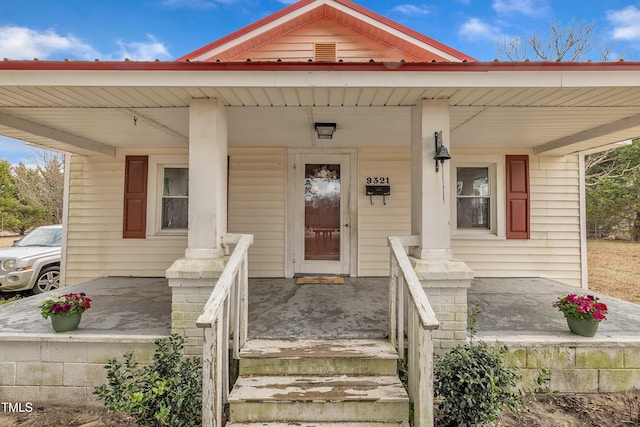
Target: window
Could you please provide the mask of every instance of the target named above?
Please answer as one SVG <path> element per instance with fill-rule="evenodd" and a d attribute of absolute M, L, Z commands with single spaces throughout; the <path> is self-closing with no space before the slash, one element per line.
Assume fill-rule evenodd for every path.
<path fill-rule="evenodd" d="M 183 236 L 187 234 L 188 222 L 189 175 L 188 164 L 188 157 L 183 155 L 160 156 L 126 156 L 125 165 L 124 210 L 123 225 L 123 238 L 145 238 L 155 236 Z"/>
<path fill-rule="evenodd" d="M 188 156 L 172 156 L 158 155 L 149 157 L 148 199 L 147 222 L 146 233 L 147 237 L 158 236 L 186 236 L 188 229 L 189 181 Z"/>
<path fill-rule="evenodd" d="M 161 230 L 174 229 L 186 229 L 188 225 L 188 168 L 167 167 L 163 169 L 163 191 L 161 205 L 162 216 L 161 217 Z"/>
<path fill-rule="evenodd" d="M 457 167 L 457 198 L 456 202 L 457 212 L 457 229 L 490 229 L 491 199 L 491 194 L 489 182 L 489 167 Z"/>
<path fill-rule="evenodd" d="M 504 187 L 504 156 L 484 155 L 473 156 L 457 155 L 453 163 L 455 174 L 452 185 L 452 238 L 476 238 L 480 239 L 493 238 L 505 239 L 504 200 L 505 196 Z"/>

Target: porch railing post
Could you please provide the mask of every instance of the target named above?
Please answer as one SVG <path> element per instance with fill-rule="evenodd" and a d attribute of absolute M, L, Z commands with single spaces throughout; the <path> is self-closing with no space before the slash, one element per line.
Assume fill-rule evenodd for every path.
<path fill-rule="evenodd" d="M 220 427 L 222 420 L 222 400 L 219 394 L 223 391 L 220 383 L 222 364 L 219 357 L 220 351 L 217 338 L 222 329 L 219 321 L 215 321 L 213 327 L 204 329 L 203 358 L 203 393 L 202 398 L 203 402 L 202 415 L 202 425 L 209 427 Z"/>
<path fill-rule="evenodd" d="M 397 318 L 396 314 L 398 307 L 397 295 L 398 293 L 397 289 L 398 285 L 398 266 L 394 257 L 391 257 L 390 264 L 389 289 L 388 291 L 389 301 L 389 336 L 391 344 L 398 348 L 397 338 L 398 339 L 396 322 Z"/>
<path fill-rule="evenodd" d="M 425 329 L 421 323 L 417 328 L 417 358 L 416 381 L 417 385 L 416 390 L 416 395 L 414 401 L 414 426 L 431 427 L 434 425 L 434 411 L 433 407 L 434 399 L 434 394 L 433 357 L 433 334 L 432 330 Z"/>

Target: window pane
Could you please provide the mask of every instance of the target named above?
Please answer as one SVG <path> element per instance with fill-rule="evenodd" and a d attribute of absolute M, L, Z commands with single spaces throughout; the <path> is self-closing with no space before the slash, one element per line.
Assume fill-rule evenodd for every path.
<path fill-rule="evenodd" d="M 162 229 L 186 229 L 188 225 L 188 198 L 163 198 L 162 203 Z"/>
<path fill-rule="evenodd" d="M 459 198 L 457 201 L 457 228 L 484 228 L 489 229 L 489 198 L 474 198 Z"/>
<path fill-rule="evenodd" d="M 188 168 L 164 168 L 164 183 L 163 196 L 188 196 Z"/>
<path fill-rule="evenodd" d="M 479 196 L 490 197 L 489 174 L 488 167 L 461 167 L 457 169 L 457 192 L 458 196 Z"/>

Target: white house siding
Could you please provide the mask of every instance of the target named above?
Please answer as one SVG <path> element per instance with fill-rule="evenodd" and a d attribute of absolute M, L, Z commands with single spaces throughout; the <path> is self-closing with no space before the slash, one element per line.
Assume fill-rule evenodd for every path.
<path fill-rule="evenodd" d="M 579 173 L 577 156 L 553 157 L 541 157 L 530 154 L 530 173 L 531 227 L 530 240 L 485 240 L 456 239 L 452 240 L 452 247 L 455 257 L 467 263 L 477 277 L 537 277 L 541 276 L 576 286 L 581 285 L 580 234 L 579 215 Z"/>
<path fill-rule="evenodd" d="M 251 277 L 284 277 L 285 259 L 285 185 L 286 148 L 230 147 L 228 152 L 230 161 L 229 170 L 228 227 L 229 232 L 254 234 L 254 242 L 249 251 L 249 273 Z"/>
<path fill-rule="evenodd" d="M 125 155 L 185 154 L 185 151 L 165 150 L 155 152 L 151 149 L 145 149 L 144 153 L 119 151 L 115 158 L 103 156 L 73 156 L 71 160 L 67 252 L 66 285 L 77 284 L 97 277 L 112 276 L 135 276 L 164 277 L 166 269 L 177 259 L 183 257 L 188 237 L 171 237 L 139 239 L 123 239 L 123 203 Z"/>
<path fill-rule="evenodd" d="M 392 148 L 360 148 L 358 157 L 359 161 L 358 195 L 358 220 L 359 276 L 385 276 L 389 274 L 389 249 L 387 243 L 387 237 L 391 235 L 409 235 L 411 231 L 411 194 L 410 147 L 394 147 Z M 388 177 L 391 188 L 391 195 L 387 197 L 385 206 L 381 196 L 373 197 L 373 206 L 369 197 L 365 195 L 366 177 Z"/>
<path fill-rule="evenodd" d="M 187 242 L 186 237 L 158 237 L 143 239 L 122 239 L 124 168 L 125 155 L 137 155 L 142 153 L 119 151 L 115 158 L 100 156 L 72 156 L 70 181 L 66 284 L 73 284 L 104 276 L 142 276 L 163 277 L 167 268 L 177 259 L 183 257 Z M 465 239 L 452 239 L 452 249 L 455 257 L 467 263 L 478 277 L 516 277 L 541 276 L 580 286 L 581 272 L 579 210 L 579 177 L 577 157 L 538 157 L 530 154 L 531 204 L 531 240 Z M 285 266 L 285 238 L 287 227 L 285 214 L 286 148 L 230 147 L 228 231 L 255 234 L 254 244 L 250 250 L 250 277 L 283 277 Z M 387 235 L 410 235 L 410 147 L 363 147 L 358 150 L 358 276 L 384 276 L 388 274 L 389 258 Z M 373 206 L 365 193 L 366 177 L 389 177 L 391 192 L 384 205 L 381 197 L 375 197 Z M 147 150 L 144 154 L 185 154 L 185 151 Z"/>

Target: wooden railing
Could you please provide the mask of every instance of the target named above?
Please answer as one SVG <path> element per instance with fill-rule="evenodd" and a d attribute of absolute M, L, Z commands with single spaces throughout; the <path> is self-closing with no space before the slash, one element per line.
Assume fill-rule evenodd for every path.
<path fill-rule="evenodd" d="M 223 238 L 223 245 L 236 245 L 204 308 L 196 323 L 199 328 L 204 328 L 203 357 L 203 401 L 202 426 L 207 427 L 221 427 L 223 408 L 228 398 L 230 388 L 229 379 L 229 338 L 233 333 L 233 357 L 237 359 L 239 355 L 239 351 L 247 340 L 248 326 L 248 250 L 253 241 L 253 236 L 245 234 L 225 234 Z"/>
<path fill-rule="evenodd" d="M 405 358 L 405 335 L 407 342 L 407 361 L 409 384 L 409 396 L 414 405 L 414 427 L 430 427 L 434 425 L 433 401 L 433 331 L 439 327 L 438 321 L 404 248 L 410 246 L 419 246 L 418 236 L 407 236 L 405 237 L 388 237 L 391 250 L 391 267 L 389 281 L 389 336 L 392 343 L 396 348 L 401 359 Z"/>

